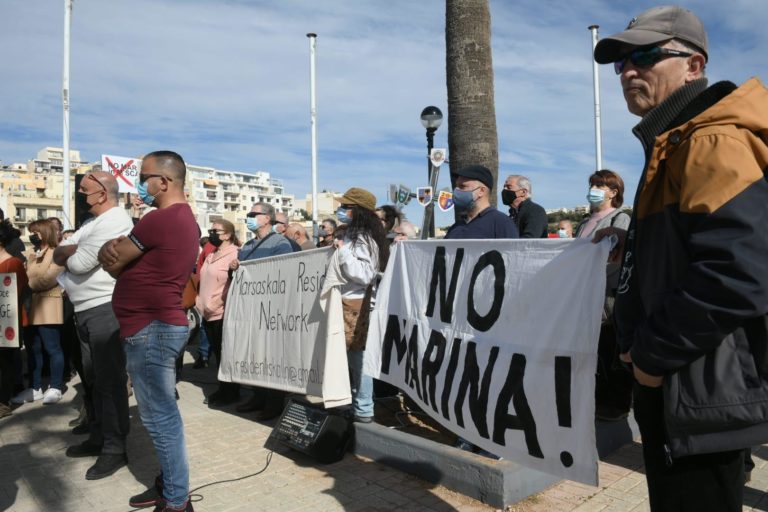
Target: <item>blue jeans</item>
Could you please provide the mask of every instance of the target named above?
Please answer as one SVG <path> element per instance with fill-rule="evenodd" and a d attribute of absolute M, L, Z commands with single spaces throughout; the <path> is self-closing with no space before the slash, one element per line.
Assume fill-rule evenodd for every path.
<path fill-rule="evenodd" d="M 374 413 L 373 390 L 373 377 L 362 373 L 364 350 L 350 350 L 347 353 L 351 387 L 353 410 L 356 417 L 373 417 Z"/>
<path fill-rule="evenodd" d="M 210 344 L 207 335 L 206 331 L 203 327 L 203 320 L 201 320 L 201 325 L 198 331 L 199 343 L 198 352 L 199 356 L 208 359 L 210 352 Z"/>
<path fill-rule="evenodd" d="M 27 347 L 28 353 L 28 367 L 31 378 L 31 384 L 33 389 L 41 389 L 41 372 L 43 364 L 43 347 L 48 354 L 50 365 L 50 387 L 61 390 L 63 382 L 64 362 L 64 356 L 61 346 L 60 337 L 61 325 L 38 325 L 33 327 L 32 345 Z"/>
<path fill-rule="evenodd" d="M 142 422 L 152 438 L 160 464 L 163 477 L 163 493 L 166 504 L 177 509 L 183 507 L 188 500 L 189 486 L 189 472 L 187 454 L 182 421 L 175 398 L 175 363 L 187 343 L 188 333 L 188 325 L 176 326 L 157 321 L 153 321 L 135 335 L 125 338 L 124 348 L 126 353 L 127 369 L 132 381 Z"/>

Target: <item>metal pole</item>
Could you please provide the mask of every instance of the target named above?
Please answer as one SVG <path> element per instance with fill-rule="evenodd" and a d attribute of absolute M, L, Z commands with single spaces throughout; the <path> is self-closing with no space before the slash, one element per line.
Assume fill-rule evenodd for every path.
<path fill-rule="evenodd" d="M 426 128 L 427 146 L 428 180 L 428 184 L 433 187 L 433 195 L 434 197 L 436 186 L 435 169 L 431 161 L 430 155 L 434 145 L 434 135 L 436 131 L 436 128 Z M 422 230 L 421 239 L 434 238 L 434 234 L 435 230 L 434 225 L 434 202 L 431 200 L 425 208 L 425 217 Z"/>
<path fill-rule="evenodd" d="M 69 99 L 70 44 L 70 36 L 72 5 L 72 0 L 64 0 L 65 13 L 64 22 L 64 50 L 63 73 L 62 99 L 63 103 L 63 200 L 62 204 L 63 216 L 63 224 L 65 229 L 71 229 L 72 225 L 70 221 L 70 155 L 69 112 L 70 108 Z"/>
<path fill-rule="evenodd" d="M 317 186 L 317 117 L 316 94 L 316 41 L 317 35 L 313 33 L 307 33 L 310 43 L 310 107 L 311 129 L 311 163 L 312 185 L 312 220 L 313 226 L 312 231 L 315 244 L 319 243 L 318 230 L 318 209 Z"/>
<path fill-rule="evenodd" d="M 600 97 L 599 86 L 599 70 L 597 62 L 592 57 L 593 75 L 594 105 L 595 127 L 596 161 L 596 171 L 602 170 L 602 152 L 601 129 Z M 592 38 L 592 55 L 594 55 L 594 51 L 598 41 L 598 25 L 593 25 L 589 27 Z"/>

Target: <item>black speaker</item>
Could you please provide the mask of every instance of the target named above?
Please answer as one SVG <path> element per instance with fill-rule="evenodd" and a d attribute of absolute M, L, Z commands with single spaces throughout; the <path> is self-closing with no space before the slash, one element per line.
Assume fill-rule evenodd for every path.
<path fill-rule="evenodd" d="M 305 403 L 300 402 L 290 399 L 265 444 L 266 448 L 273 448 L 278 443 L 308 455 L 321 463 L 328 464 L 341 460 L 348 449 L 351 438 L 351 429 L 348 420 L 341 416 Z"/>

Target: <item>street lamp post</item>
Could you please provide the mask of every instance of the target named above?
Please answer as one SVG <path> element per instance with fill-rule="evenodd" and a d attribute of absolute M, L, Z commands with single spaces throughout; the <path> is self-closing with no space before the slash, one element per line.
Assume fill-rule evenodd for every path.
<path fill-rule="evenodd" d="M 426 128 L 427 148 L 428 176 L 429 185 L 432 187 L 433 197 L 436 193 L 437 181 L 439 169 L 433 166 L 430 158 L 431 151 L 434 146 L 434 134 L 441 124 L 443 115 L 439 108 L 432 106 L 427 106 L 422 112 L 420 117 L 422 125 Z M 421 239 L 426 239 L 429 237 L 434 237 L 434 204 L 431 200 L 426 207 L 422 226 Z"/>

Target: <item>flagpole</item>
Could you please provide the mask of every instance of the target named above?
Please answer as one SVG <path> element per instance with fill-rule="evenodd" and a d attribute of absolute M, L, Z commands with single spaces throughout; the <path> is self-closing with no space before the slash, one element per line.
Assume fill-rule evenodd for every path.
<path fill-rule="evenodd" d="M 69 101 L 70 46 L 70 32 L 71 26 L 72 0 L 64 0 L 65 13 L 64 22 L 64 48 L 63 71 L 62 99 L 63 105 L 63 201 L 62 205 L 63 215 L 63 224 L 65 229 L 71 229 L 72 225 L 70 221 L 70 197 L 71 193 L 70 188 L 70 140 L 69 117 L 70 106 Z"/>
<path fill-rule="evenodd" d="M 316 94 L 316 43 L 317 35 L 313 33 L 307 33 L 310 45 L 310 108 L 311 130 L 311 165 L 312 187 L 312 234 L 314 242 L 319 244 L 318 229 L 318 208 L 317 185 L 317 117 Z"/>
<path fill-rule="evenodd" d="M 601 128 L 600 96 L 599 87 L 599 70 L 598 65 L 594 58 L 591 58 L 593 69 L 594 112 L 595 124 L 596 163 L 596 171 L 602 170 L 602 151 Z M 598 25 L 593 25 L 587 28 L 591 31 L 592 45 L 592 56 L 598 41 Z"/>

